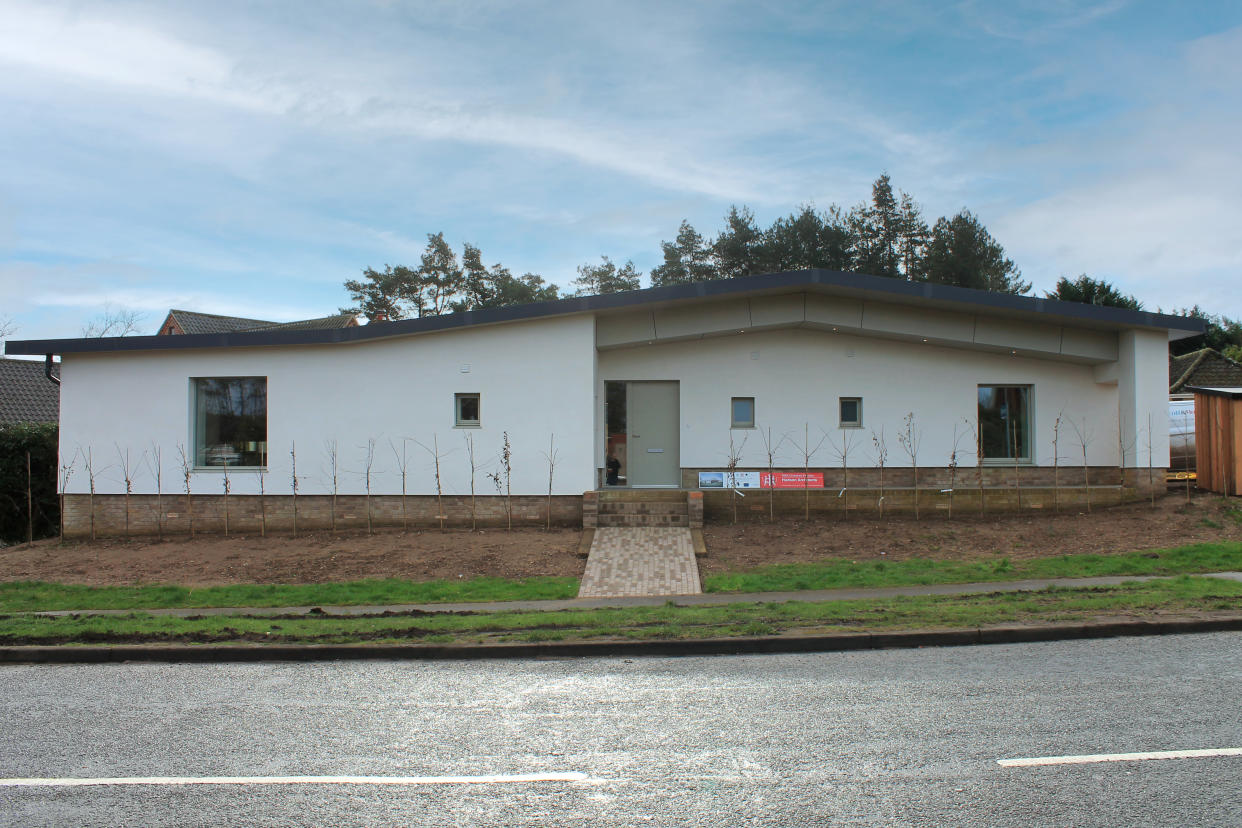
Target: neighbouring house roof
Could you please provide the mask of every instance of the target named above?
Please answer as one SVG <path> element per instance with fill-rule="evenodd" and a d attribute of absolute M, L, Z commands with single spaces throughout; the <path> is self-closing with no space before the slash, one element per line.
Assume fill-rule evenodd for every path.
<path fill-rule="evenodd" d="M 0 424 L 43 422 L 59 422 L 59 385 L 46 377 L 44 361 L 37 361 L 0 358 Z M 59 366 L 53 365 L 53 376 L 58 374 Z"/>
<path fill-rule="evenodd" d="M 336 329 L 357 326 L 357 319 L 351 314 L 340 314 L 313 319 L 282 323 L 266 320 L 200 313 L 192 311 L 172 309 L 160 327 L 159 335 L 195 335 L 283 329 L 291 330 Z"/>
<path fill-rule="evenodd" d="M 901 304 L 925 309 L 985 313 L 1019 322 L 1052 323 L 1113 331 L 1138 328 L 1167 331 L 1172 340 L 1201 334 L 1206 326 L 1202 319 L 1074 302 L 999 293 L 843 272 L 812 269 L 649 288 L 621 293 L 565 299 L 342 328 L 290 329 L 287 325 L 263 330 L 241 330 L 193 336 L 162 336 L 14 341 L 6 343 L 6 353 L 35 355 L 92 352 L 350 343 L 583 313 L 606 314 L 644 308 L 672 307 L 707 301 L 804 292 L 869 302 Z"/>
<path fill-rule="evenodd" d="M 282 323 L 270 323 L 264 326 L 247 329 L 257 331 L 282 330 L 338 329 L 358 326 L 357 318 L 352 314 L 338 314 L 332 316 Z"/>
<path fill-rule="evenodd" d="M 1169 357 L 1169 372 L 1170 394 L 1190 390 L 1188 386 L 1217 387 L 1242 386 L 1242 365 L 1209 348 L 1206 348 L 1182 355 Z"/>
<path fill-rule="evenodd" d="M 160 329 L 160 335 L 185 335 L 214 334 L 248 330 L 275 325 L 272 321 L 202 313 L 184 310 L 172 309 Z"/>

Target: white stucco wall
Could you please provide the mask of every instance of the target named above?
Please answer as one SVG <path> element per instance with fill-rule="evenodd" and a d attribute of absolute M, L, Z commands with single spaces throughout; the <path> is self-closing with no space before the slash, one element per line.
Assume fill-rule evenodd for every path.
<path fill-rule="evenodd" d="M 596 485 L 592 463 L 593 440 L 594 318 L 583 315 L 347 345 L 243 349 L 239 348 L 68 355 L 62 362 L 61 433 L 62 464 L 77 456 L 68 492 L 89 491 L 83 455 L 89 448 L 96 468 L 96 492 L 124 493 L 117 448 L 131 452 L 136 493 L 155 492 L 149 461 L 153 444 L 161 447 L 164 492 L 182 492 L 177 446 L 191 452 L 190 377 L 268 376 L 269 469 L 265 486 L 272 495 L 290 493 L 290 446 L 296 442 L 300 494 L 318 494 L 332 491 L 325 442 L 338 441 L 340 494 L 363 493 L 366 443 L 376 439 L 372 493 L 401 493 L 400 471 L 391 446 L 407 439 L 409 494 L 435 493 L 433 457 L 413 440 L 430 446 L 437 436 L 442 456 L 441 473 L 445 494 L 469 493 L 470 481 L 464 438 L 469 433 L 475 441 L 478 493 L 496 492 L 483 473 L 496 470 L 504 431 L 508 431 L 513 449 L 513 492 L 542 493 L 548 490 L 547 450 L 553 432 L 558 460 L 554 483 L 555 494 L 579 494 Z M 481 428 L 454 428 L 454 393 L 481 393 Z M 213 494 L 223 489 L 220 470 L 194 472 L 191 484 L 194 493 Z M 236 470 L 230 477 L 234 494 L 258 493 L 257 474 Z"/>
<path fill-rule="evenodd" d="M 1064 463 L 1081 463 L 1081 452 L 1069 419 L 1088 433 L 1088 461 L 1093 465 L 1116 465 L 1118 458 L 1118 385 L 1097 383 L 1097 372 L 1089 365 L 810 330 L 788 329 L 601 351 L 598 363 L 596 464 L 603 464 L 604 382 L 610 380 L 681 380 L 681 466 L 686 467 L 722 467 L 728 462 L 731 396 L 755 397 L 757 426 L 771 429 L 775 439 L 785 438 L 776 465 L 801 466 L 804 424 L 809 422 L 812 446 L 828 431 L 828 436 L 811 465 L 832 466 L 841 462 L 832 445 L 846 435 L 855 435 L 849 465 L 875 465 L 871 431 L 885 428 L 890 466 L 911 465 L 896 438 L 907 412 L 915 413 L 915 427 L 922 437 L 918 465 L 947 467 L 957 426 L 960 465 L 974 465 L 974 446 L 969 425 L 977 422 L 977 386 L 984 383 L 1032 385 L 1034 463 L 1051 465 L 1053 428 L 1059 413 L 1065 413 L 1058 453 Z M 839 396 L 863 397 L 864 429 L 838 429 Z M 768 464 L 758 430 L 734 430 L 735 440 L 747 439 L 741 465 L 754 467 Z M 1137 373 L 1165 370 L 1165 360 L 1141 354 Z"/>

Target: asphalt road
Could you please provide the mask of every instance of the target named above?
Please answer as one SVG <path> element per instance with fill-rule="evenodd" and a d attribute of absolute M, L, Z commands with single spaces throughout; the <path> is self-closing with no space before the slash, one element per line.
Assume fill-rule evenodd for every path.
<path fill-rule="evenodd" d="M 1242 633 L 997 646 L 802 655 L 425 663 L 359 662 L 306 664 L 37 666 L 0 668 L 0 777 L 80 777 L 353 775 L 424 776 L 582 772 L 588 781 L 379 786 L 375 785 L 0 787 L 0 822 L 7 825 L 681 825 L 1242 826 L 1242 756 L 1005 769 L 996 759 L 1159 750 L 1242 747 Z"/>

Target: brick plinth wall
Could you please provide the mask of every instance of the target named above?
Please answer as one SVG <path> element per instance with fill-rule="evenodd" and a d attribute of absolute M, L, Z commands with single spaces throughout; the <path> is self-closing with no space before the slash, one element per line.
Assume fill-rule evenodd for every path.
<path fill-rule="evenodd" d="M 1083 512 L 1087 509 L 1088 490 L 1082 487 L 1065 486 L 1055 490 L 1051 488 L 984 488 L 982 507 L 979 489 L 955 489 L 952 498 L 953 517 L 968 517 L 1033 510 L 1043 512 Z M 810 517 L 822 519 L 851 515 L 879 516 L 881 506 L 879 489 L 856 489 L 852 487 L 841 495 L 837 489 L 781 490 L 773 492 L 772 505 L 776 518 L 802 518 L 809 498 Z M 704 519 L 710 523 L 726 523 L 732 521 L 734 492 L 730 490 L 704 490 Z M 737 498 L 738 520 L 768 519 L 769 490 L 745 490 L 745 498 Z M 1134 488 L 1117 486 L 1090 486 L 1090 504 L 1094 508 L 1143 499 Z M 920 516 L 946 517 L 950 504 L 949 494 L 933 487 L 917 489 L 917 499 Z M 914 513 L 916 490 L 909 488 L 885 488 L 883 506 L 884 513 L 908 516 Z"/>
<path fill-rule="evenodd" d="M 293 530 L 293 497 L 285 495 L 260 496 L 232 495 L 228 499 L 228 517 L 230 533 L 259 534 L 264 512 L 267 531 L 285 533 Z M 96 537 L 125 536 L 126 508 L 124 495 L 94 495 L 94 520 Z M 328 529 L 332 526 L 332 497 L 323 495 L 297 497 L 297 528 L 306 531 Z M 224 495 L 195 495 L 192 500 L 194 531 L 220 535 L 224 530 Z M 89 538 L 91 530 L 91 496 L 84 494 L 65 495 L 64 520 L 66 538 Z M 129 534 L 137 537 L 157 534 L 157 499 L 155 495 L 134 495 L 129 498 Z M 336 497 L 335 527 L 344 530 L 367 529 L 367 497 L 350 495 Z M 545 525 L 548 496 L 516 496 L 512 497 L 513 527 L 537 527 Z M 411 528 L 439 527 L 436 496 L 412 495 L 405 497 L 406 520 Z M 376 528 L 403 526 L 401 495 L 375 495 L 370 498 L 371 525 Z M 162 496 L 164 534 L 183 535 L 189 534 L 190 518 L 185 495 L 168 495 Z M 551 498 L 552 526 L 580 528 L 583 522 L 582 496 L 559 496 Z M 476 501 L 477 525 L 482 528 L 505 527 L 507 522 L 505 497 L 479 496 Z M 470 497 L 445 496 L 442 500 L 446 527 L 471 528 Z"/>

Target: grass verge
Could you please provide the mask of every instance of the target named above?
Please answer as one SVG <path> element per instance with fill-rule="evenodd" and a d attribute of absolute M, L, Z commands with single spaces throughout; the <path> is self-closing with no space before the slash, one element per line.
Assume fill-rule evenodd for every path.
<path fill-rule="evenodd" d="M 1037 592 L 908 597 L 874 600 L 732 604 L 687 607 L 665 606 L 535 612 L 396 614 L 345 617 L 312 615 L 269 617 L 236 615 L 181 618 L 137 613 L 120 616 L 0 616 L 0 644 L 239 643 L 295 643 L 332 644 L 364 642 L 418 644 L 523 642 L 604 639 L 680 639 L 796 633 L 805 634 L 935 628 L 970 628 L 1000 624 L 1084 621 L 1099 617 L 1142 616 L 1242 610 L 1242 582 L 1184 576 L 1174 579 L 1101 588 L 1054 588 Z"/>
<path fill-rule="evenodd" d="M 1145 575 L 1169 575 L 1242 570 L 1242 542 L 1221 542 L 1111 555 L 1083 554 L 1031 559 L 1013 562 L 1004 556 L 992 561 L 950 561 L 915 558 L 889 561 L 881 560 L 858 561 L 828 560 L 812 563 L 774 565 L 743 572 L 713 574 L 705 577 L 703 587 L 705 592 L 761 592 L 1007 581 L 1031 579 Z"/>
<path fill-rule="evenodd" d="M 113 586 L 100 587 L 42 582 L 18 582 L 0 583 L 0 613 L 76 609 L 126 609 L 364 605 L 419 603 L 560 599 L 576 597 L 579 585 L 578 579 L 565 577 L 536 577 L 519 580 L 484 578 L 419 582 L 397 579 L 371 580 L 318 584 L 246 584 L 193 588 L 173 585 Z"/>

